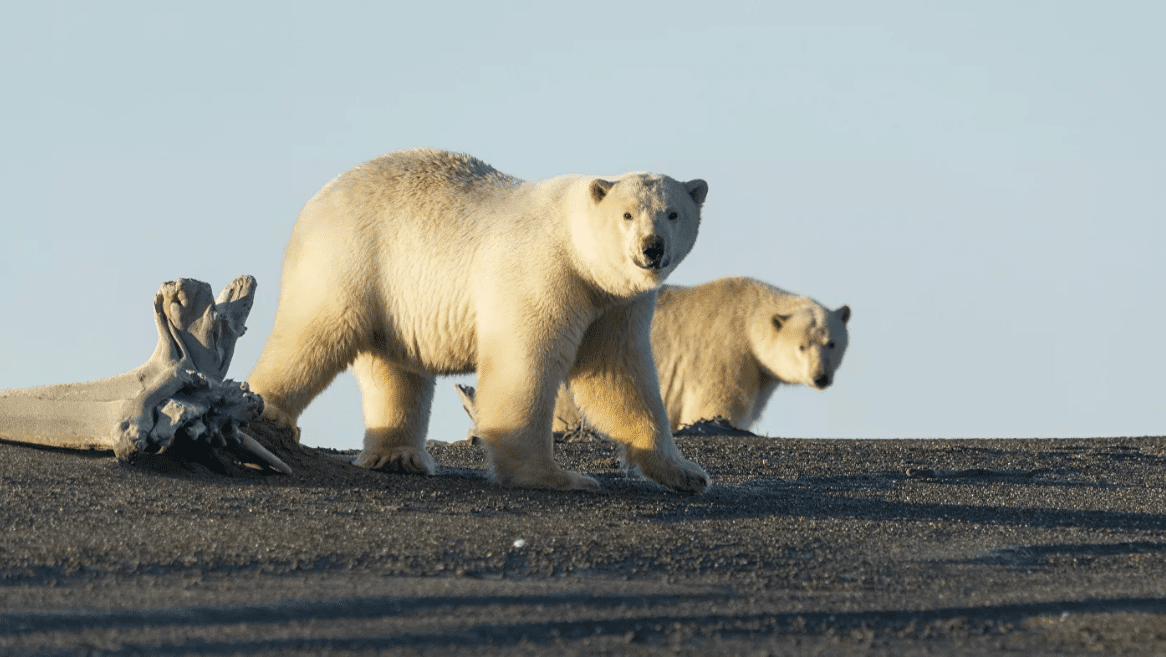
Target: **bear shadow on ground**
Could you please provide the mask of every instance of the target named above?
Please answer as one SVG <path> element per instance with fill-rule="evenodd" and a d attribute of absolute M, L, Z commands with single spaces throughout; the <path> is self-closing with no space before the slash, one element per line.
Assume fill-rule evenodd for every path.
<path fill-rule="evenodd" d="M 562 466 L 588 474 L 602 484 L 600 492 L 505 489 L 516 502 L 558 500 L 556 504 L 597 498 L 638 503 L 632 514 L 657 522 L 686 522 L 702 518 L 730 519 L 775 516 L 810 518 L 841 518 L 874 521 L 936 520 L 1048 528 L 1081 527 L 1129 531 L 1166 530 L 1166 515 L 1131 511 L 1041 508 L 1026 503 L 1037 496 L 1026 491 L 1051 487 L 1112 489 L 1116 484 L 1090 478 L 1079 468 L 958 468 L 962 463 L 938 463 L 948 468 L 909 466 L 900 471 L 874 470 L 822 476 L 787 470 L 785 476 L 769 474 L 755 463 L 716 458 L 725 467 L 708 467 L 714 482 L 704 494 L 696 496 L 676 494 L 623 468 L 619 445 L 597 437 L 556 442 L 556 458 Z M 342 489 L 417 487 L 466 496 L 498 485 L 491 481 L 483 450 L 467 441 L 452 443 L 429 441 L 428 446 L 439 466 L 433 477 L 375 472 L 350 464 L 355 452 L 303 447 L 288 432 L 261 425 L 249 429 L 258 441 L 294 468 L 292 477 L 255 469 L 223 457 L 224 466 L 177 464 L 163 454 L 140 461 L 147 470 L 170 476 L 223 476 L 238 479 L 240 485 L 306 486 Z M 720 437 L 696 436 L 684 438 L 681 447 L 698 462 L 705 452 L 721 457 L 736 444 L 770 456 L 761 462 L 790 465 L 777 440 L 750 436 Z M 948 492 L 951 503 L 919 503 L 892 498 L 907 485 Z M 1008 487 L 1015 505 L 967 502 L 977 495 L 960 493 L 992 485 Z M 1093 458 L 1141 459 L 1154 466 L 1164 459 L 1159 456 L 1119 448 L 1092 452 Z M 983 459 L 985 450 L 972 447 L 959 450 L 961 456 Z M 1036 454 L 1065 457 L 1073 451 L 1061 449 Z"/>

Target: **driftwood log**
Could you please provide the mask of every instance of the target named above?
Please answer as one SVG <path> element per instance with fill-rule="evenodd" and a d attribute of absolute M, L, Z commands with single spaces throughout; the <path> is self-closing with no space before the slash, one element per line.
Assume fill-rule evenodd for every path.
<path fill-rule="evenodd" d="M 210 285 L 190 278 L 163 283 L 154 300 L 154 314 L 160 340 L 149 361 L 129 372 L 97 381 L 0 391 L 0 439 L 62 448 L 112 450 L 119 459 L 130 461 L 141 454 L 161 453 L 176 446 L 190 444 L 226 448 L 290 475 L 290 468 L 240 429 L 260 416 L 264 405 L 261 397 L 249 391 L 247 385 L 224 378 L 253 303 L 256 285 L 254 277 L 242 276 L 230 283 L 215 300 Z"/>

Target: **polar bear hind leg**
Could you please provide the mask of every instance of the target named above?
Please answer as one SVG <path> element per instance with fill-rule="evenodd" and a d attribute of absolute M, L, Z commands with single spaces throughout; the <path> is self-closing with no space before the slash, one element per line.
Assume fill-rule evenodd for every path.
<path fill-rule="evenodd" d="M 434 474 L 435 464 L 424 445 L 435 385 L 435 378 L 407 370 L 386 360 L 381 356 L 366 352 L 359 355 L 351 367 L 360 387 L 366 427 L 363 450 L 355 463 L 366 468 L 399 473 Z"/>
<path fill-rule="evenodd" d="M 319 318 L 327 316 L 326 309 L 302 309 L 296 314 L 283 309 L 286 304 L 280 304 L 272 333 L 255 367 L 247 379 L 252 391 L 262 396 L 265 402 L 263 419 L 274 425 L 292 430 L 299 439 L 296 423 L 304 408 L 332 382 L 349 364 L 355 355 L 354 332 Z"/>

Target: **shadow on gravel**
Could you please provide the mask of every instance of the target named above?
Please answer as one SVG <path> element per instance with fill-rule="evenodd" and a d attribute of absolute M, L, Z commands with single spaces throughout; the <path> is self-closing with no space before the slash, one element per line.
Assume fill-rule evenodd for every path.
<path fill-rule="evenodd" d="M 973 564 L 1006 566 L 1012 569 L 1024 570 L 1047 565 L 1058 557 L 1072 559 L 1079 563 L 1086 563 L 1100 557 L 1166 553 L 1166 543 L 1140 541 L 1105 544 L 1072 544 L 1013 546 L 994 550 L 982 556 L 967 560 L 965 563 Z"/>
<path fill-rule="evenodd" d="M 1032 618 L 1115 613 L 1166 614 L 1166 598 L 1098 598 L 1027 604 L 953 607 L 930 610 L 889 609 L 880 611 L 755 614 L 669 614 L 668 605 L 685 602 L 713 601 L 720 596 L 599 596 L 569 593 L 556 595 L 433 597 L 394 597 L 191 608 L 187 607 L 142 611 L 93 611 L 0 615 L 0 631 L 4 634 L 173 626 L 212 626 L 237 624 L 304 624 L 325 622 L 341 628 L 346 621 L 365 621 L 440 609 L 472 613 L 472 608 L 487 606 L 525 607 L 532 611 L 550 605 L 583 605 L 610 608 L 641 607 L 647 613 L 613 619 L 591 618 L 586 620 L 488 624 L 448 627 L 433 631 L 385 633 L 382 628 L 375 637 L 360 629 L 327 638 L 307 638 L 217 642 L 191 638 L 180 644 L 138 646 L 124 643 L 119 650 L 102 651 L 103 655 L 138 654 L 147 647 L 150 654 L 278 654 L 285 651 L 342 649 L 348 652 L 406 647 L 476 647 L 513 645 L 522 642 L 545 644 L 602 636 L 623 638 L 625 642 L 664 645 L 702 636 L 724 639 L 748 639 L 782 634 L 835 636 L 859 630 L 868 636 L 922 638 L 936 633 L 988 634 L 1001 633 Z"/>
<path fill-rule="evenodd" d="M 673 505 L 656 513 L 644 515 L 654 520 L 679 522 L 702 518 L 751 518 L 772 515 L 784 515 L 811 518 L 849 518 L 876 521 L 899 520 L 940 520 L 990 524 L 1009 524 L 1043 528 L 1084 527 L 1133 531 L 1166 530 L 1166 515 L 1153 513 L 998 506 L 994 505 L 919 503 L 852 497 L 836 494 L 843 491 L 862 490 L 886 490 L 894 487 L 879 479 L 886 475 L 857 475 L 858 481 L 852 486 L 839 486 L 840 481 L 857 477 L 789 480 L 775 477 L 766 477 L 735 484 L 714 484 L 706 494 L 683 505 Z"/>
<path fill-rule="evenodd" d="M 459 608 L 484 607 L 537 607 L 560 606 L 606 608 L 650 607 L 690 602 L 717 601 L 730 597 L 729 593 L 689 595 L 654 594 L 638 595 L 601 595 L 566 592 L 557 594 L 537 595 L 404 596 L 331 599 L 315 601 L 294 600 L 250 605 L 234 604 L 215 607 L 176 607 L 159 609 L 102 611 L 94 610 L 0 614 L 0 635 L 23 634 L 48 631 L 96 629 L 121 629 L 160 626 L 208 626 L 237 623 L 275 623 L 372 619 L 415 614 L 437 609 L 454 612 Z"/>

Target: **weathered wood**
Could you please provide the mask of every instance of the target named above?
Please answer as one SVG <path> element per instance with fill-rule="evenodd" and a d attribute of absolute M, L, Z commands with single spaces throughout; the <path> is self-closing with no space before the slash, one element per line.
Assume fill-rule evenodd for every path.
<path fill-rule="evenodd" d="M 0 391 L 0 439 L 65 448 L 112 450 L 121 460 L 130 460 L 140 453 L 162 453 L 179 439 L 242 450 L 278 470 L 290 474 L 290 468 L 239 428 L 260 417 L 264 400 L 249 390 L 246 384 L 224 378 L 253 303 L 256 285 L 254 277 L 241 276 L 228 285 L 215 300 L 208 284 L 190 278 L 164 283 L 155 297 L 154 309 L 159 338 L 153 355 L 140 368 L 98 381 Z"/>

